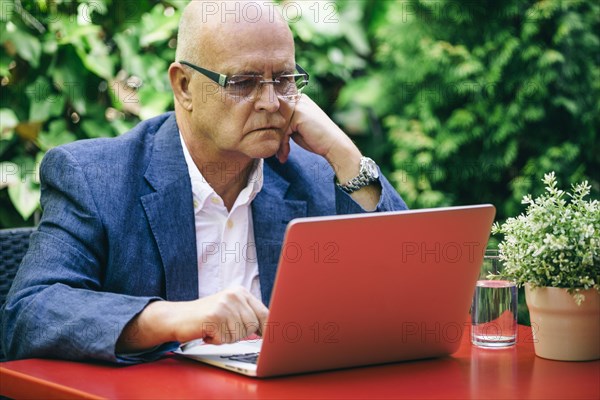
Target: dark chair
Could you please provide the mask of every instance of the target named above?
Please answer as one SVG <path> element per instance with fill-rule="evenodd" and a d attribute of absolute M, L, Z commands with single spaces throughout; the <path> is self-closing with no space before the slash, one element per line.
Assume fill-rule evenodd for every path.
<path fill-rule="evenodd" d="M 27 228 L 22 228 L 6 229 L 0 230 L 0 308 L 4 305 L 5 299 L 23 257 L 28 249 L 30 235 L 37 228 L 29 227 Z"/>
<path fill-rule="evenodd" d="M 7 295 L 22 259 L 28 249 L 30 236 L 36 228 L 16 228 L 12 229 L 6 229 L 0 230 L 0 310 L 4 304 Z M 0 346 L 0 362 L 5 360 L 4 352 L 2 346 Z M 0 396 L 0 400 L 4 398 Z"/>

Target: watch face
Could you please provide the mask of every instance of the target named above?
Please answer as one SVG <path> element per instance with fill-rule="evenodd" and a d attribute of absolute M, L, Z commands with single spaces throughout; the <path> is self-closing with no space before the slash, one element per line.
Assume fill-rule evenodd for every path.
<path fill-rule="evenodd" d="M 366 159 L 365 165 L 367 172 L 368 176 L 373 178 L 374 179 L 380 178 L 379 177 L 379 172 L 376 163 L 371 159 Z"/>

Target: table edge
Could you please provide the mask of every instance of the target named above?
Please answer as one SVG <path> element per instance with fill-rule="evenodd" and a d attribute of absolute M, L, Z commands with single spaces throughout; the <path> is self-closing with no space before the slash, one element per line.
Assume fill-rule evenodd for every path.
<path fill-rule="evenodd" d="M 103 399 L 103 397 L 96 396 L 83 391 L 38 378 L 16 371 L 4 367 L 0 365 L 0 374 L 2 385 L 0 385 L 0 394 L 12 398 L 18 398 L 22 396 L 33 399 L 37 398 L 42 399 Z M 28 388 L 27 393 L 21 392 L 18 388 L 27 383 L 33 384 Z M 31 388 L 37 387 L 36 393 L 32 393 Z"/>

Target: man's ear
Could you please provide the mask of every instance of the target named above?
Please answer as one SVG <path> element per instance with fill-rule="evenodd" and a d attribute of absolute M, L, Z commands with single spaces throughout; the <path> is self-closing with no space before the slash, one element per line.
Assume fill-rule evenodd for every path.
<path fill-rule="evenodd" d="M 173 62 L 170 66 L 168 71 L 170 82 L 176 101 L 180 104 L 182 108 L 188 111 L 192 111 L 193 106 L 191 89 L 190 84 L 190 80 L 188 75 L 181 64 L 177 62 Z"/>

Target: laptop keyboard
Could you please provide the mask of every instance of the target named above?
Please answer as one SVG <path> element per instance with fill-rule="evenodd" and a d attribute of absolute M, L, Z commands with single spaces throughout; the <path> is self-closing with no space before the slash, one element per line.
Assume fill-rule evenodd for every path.
<path fill-rule="evenodd" d="M 249 353 L 232 355 L 228 356 L 221 356 L 221 358 L 230 360 L 254 364 L 257 364 L 257 360 L 260 353 L 259 352 L 255 352 L 253 353 Z"/>

